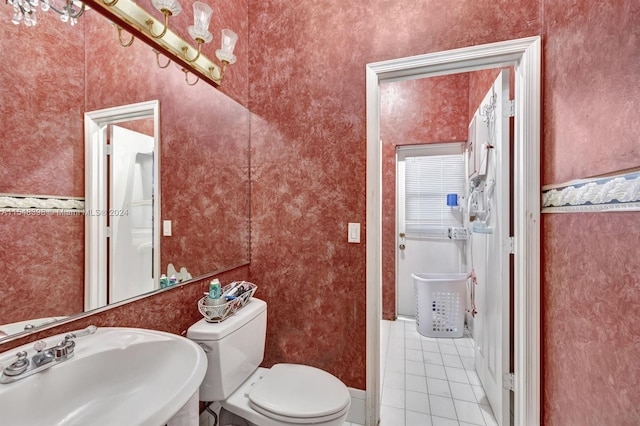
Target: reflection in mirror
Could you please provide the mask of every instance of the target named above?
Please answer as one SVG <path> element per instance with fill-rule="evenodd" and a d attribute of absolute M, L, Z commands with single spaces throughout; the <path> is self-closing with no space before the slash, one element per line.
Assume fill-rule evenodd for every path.
<path fill-rule="evenodd" d="M 183 72 L 175 66 L 159 69 L 152 49 L 141 42 L 126 48 L 120 46 L 116 27 L 93 10 L 87 10 L 74 27 L 62 24 L 54 14 L 40 14 L 36 28 L 4 22 L 0 25 L 0 47 L 7 52 L 21 48 L 19 55 L 7 55 L 0 66 L 0 78 L 9 83 L 0 86 L 3 109 L 3 151 L 0 157 L 0 199 L 24 200 L 25 196 L 34 196 L 46 206 L 26 209 L 14 205 L 0 204 L 0 263 L 5 277 L 0 283 L 0 324 L 72 316 L 84 312 L 85 276 L 85 221 L 84 207 L 85 182 L 83 116 L 86 112 L 158 99 L 161 106 L 160 125 L 160 221 L 171 220 L 172 236 L 160 236 L 159 273 L 167 273 L 171 263 L 178 271 L 185 267 L 194 278 L 249 262 L 249 110 L 209 85 L 186 86 Z M 51 40 L 64 40 L 64 52 Z"/>
<path fill-rule="evenodd" d="M 86 218 L 85 243 L 85 311 L 121 301 L 160 288 L 160 193 L 159 168 L 160 146 L 159 124 L 160 109 L 158 100 L 85 112 L 85 214 Z"/>

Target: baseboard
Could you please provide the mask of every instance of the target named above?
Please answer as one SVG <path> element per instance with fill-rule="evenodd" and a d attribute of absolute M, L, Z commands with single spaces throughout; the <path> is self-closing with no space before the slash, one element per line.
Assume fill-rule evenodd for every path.
<path fill-rule="evenodd" d="M 349 412 L 346 421 L 349 422 L 360 425 L 365 425 L 366 414 L 365 403 L 366 391 L 352 388 L 348 388 L 350 393 L 351 399 L 351 404 Z"/>

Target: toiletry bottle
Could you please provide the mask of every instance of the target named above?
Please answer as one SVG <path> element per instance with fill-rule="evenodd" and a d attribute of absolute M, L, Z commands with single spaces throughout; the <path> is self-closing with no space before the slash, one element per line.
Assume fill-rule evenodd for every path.
<path fill-rule="evenodd" d="M 216 278 L 211 281 L 209 288 L 209 292 L 208 299 L 213 300 L 213 304 L 219 304 L 222 302 L 221 295 L 221 285 L 219 279 Z"/>
<path fill-rule="evenodd" d="M 166 275 L 164 274 L 162 274 L 159 281 L 160 281 L 160 288 L 162 289 L 168 287 L 169 283 L 169 281 Z"/>
<path fill-rule="evenodd" d="M 174 275 L 172 275 L 169 279 L 169 286 L 173 286 L 174 285 L 177 283 L 177 277 Z"/>

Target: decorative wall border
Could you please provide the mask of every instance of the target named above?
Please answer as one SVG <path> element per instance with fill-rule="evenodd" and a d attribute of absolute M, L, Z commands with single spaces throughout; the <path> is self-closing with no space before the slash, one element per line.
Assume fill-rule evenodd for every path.
<path fill-rule="evenodd" d="M 547 185 L 542 188 L 542 213 L 604 212 L 617 211 L 640 211 L 640 172 L 635 171 L 628 173 L 620 173 L 605 177 L 576 180 L 562 184 L 552 185 Z"/>
<path fill-rule="evenodd" d="M 84 212 L 84 198 L 74 197 L 65 197 L 42 195 L 34 195 L 4 194 L 0 193 L 0 211 L 15 214 L 32 212 L 37 211 L 45 213 L 47 212 L 70 213 L 80 214 Z"/>

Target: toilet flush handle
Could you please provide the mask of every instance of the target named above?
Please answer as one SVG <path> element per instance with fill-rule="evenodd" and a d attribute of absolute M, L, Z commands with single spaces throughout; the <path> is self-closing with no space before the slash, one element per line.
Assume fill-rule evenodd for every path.
<path fill-rule="evenodd" d="M 199 346 L 200 345 L 201 346 L 205 353 L 210 353 L 213 349 L 209 346 L 206 344 L 202 342 L 197 342 Z"/>

